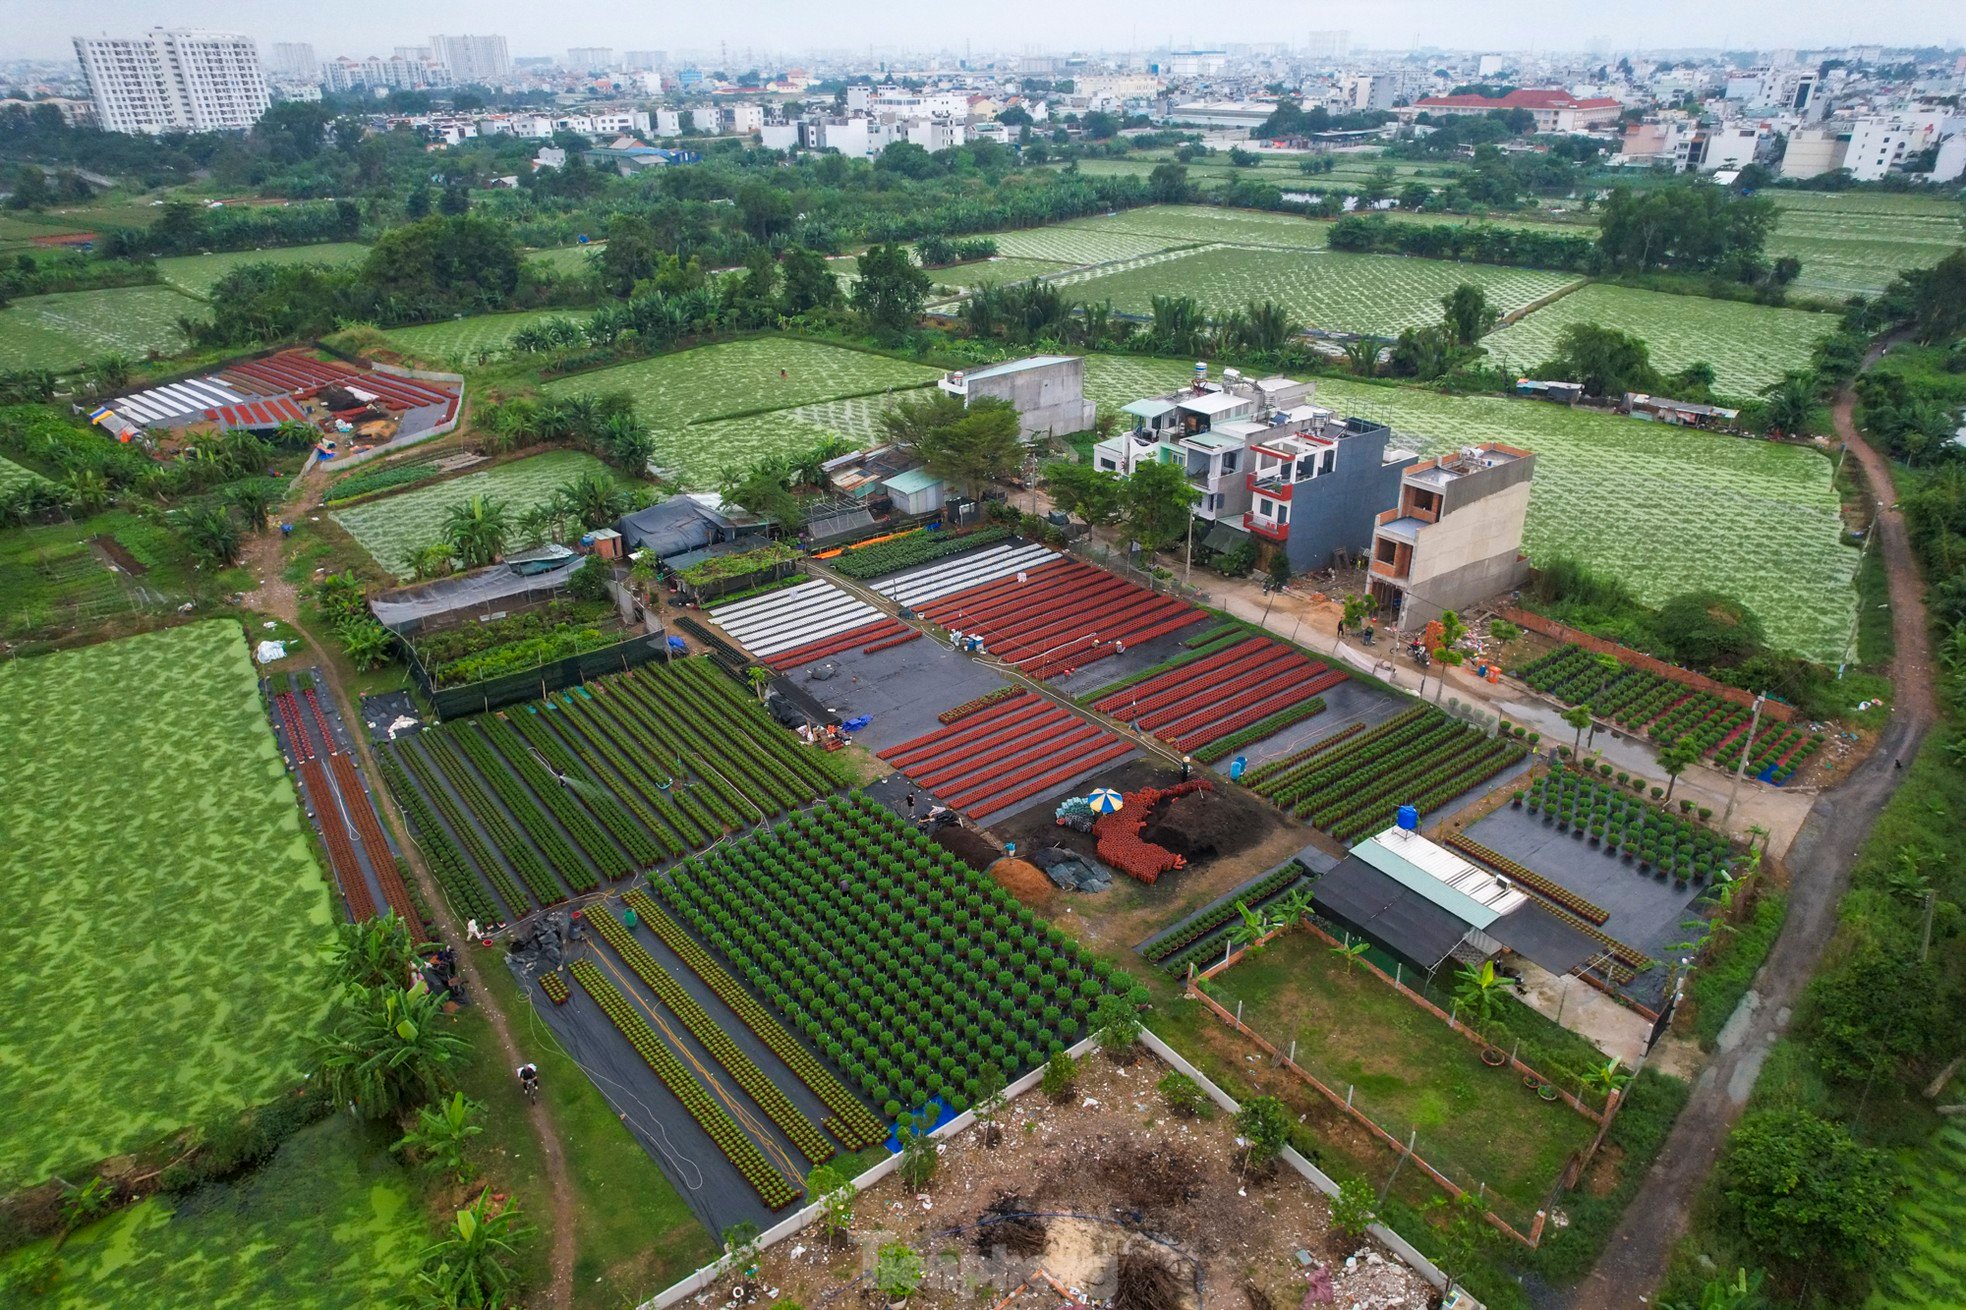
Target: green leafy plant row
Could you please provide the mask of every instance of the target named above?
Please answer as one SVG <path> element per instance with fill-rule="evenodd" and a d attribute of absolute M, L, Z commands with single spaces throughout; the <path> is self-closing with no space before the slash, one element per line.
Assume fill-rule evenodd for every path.
<path fill-rule="evenodd" d="M 968 533 L 920 532 L 857 550 L 848 550 L 827 562 L 839 573 L 854 579 L 866 579 L 1006 540 L 1012 535 L 1010 529 L 1001 526 L 983 528 Z"/>
<path fill-rule="evenodd" d="M 1141 952 L 1146 959 L 1157 962 L 1237 919 L 1236 900 L 1254 904 L 1293 882 L 1301 876 L 1300 870 L 1292 863 L 1269 874 L 1231 899 L 1150 944 Z"/>
<path fill-rule="evenodd" d="M 1197 748 L 1194 752 L 1195 758 L 1204 763 L 1212 763 L 1247 745 L 1263 740 L 1303 720 L 1324 712 L 1327 707 L 1322 697 L 1313 697 L 1271 715 L 1248 727 Z"/>
<path fill-rule="evenodd" d="M 504 916 L 495 906 L 480 881 L 441 827 L 421 792 L 411 785 L 400 764 L 390 755 L 382 755 L 380 764 L 385 783 L 399 799 L 428 865 L 436 876 L 455 912 L 474 919 L 489 927 L 504 923 Z"/>

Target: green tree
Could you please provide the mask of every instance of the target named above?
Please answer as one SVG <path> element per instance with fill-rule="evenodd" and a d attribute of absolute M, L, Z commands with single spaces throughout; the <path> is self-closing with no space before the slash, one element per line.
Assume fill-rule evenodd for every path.
<path fill-rule="evenodd" d="M 509 1263 L 518 1256 L 520 1244 L 534 1231 L 523 1224 L 517 1202 L 509 1198 L 502 1208 L 494 1210 L 488 1186 L 466 1209 L 459 1210 L 443 1238 L 426 1249 L 419 1280 L 431 1301 L 447 1310 L 490 1310 L 507 1304 L 516 1277 Z"/>
<path fill-rule="evenodd" d="M 1576 734 L 1573 743 L 1573 758 L 1581 752 L 1582 735 L 1585 729 L 1592 725 L 1592 707 L 1586 702 L 1564 710 L 1561 715 L 1564 722 L 1575 729 Z"/>
<path fill-rule="evenodd" d="M 814 311 L 836 307 L 841 301 L 838 278 L 830 269 L 824 256 L 816 251 L 800 247 L 793 247 L 785 251 L 779 264 L 782 281 L 780 292 L 780 311 L 789 317 Z"/>
<path fill-rule="evenodd" d="M 1898 1246 L 1901 1222 L 1894 1205 L 1901 1174 L 1887 1153 L 1862 1146 L 1844 1128 L 1803 1109 L 1772 1109 L 1749 1112 L 1730 1135 L 1717 1171 L 1728 1221 L 1773 1268 L 1814 1282 L 1853 1290 L 1864 1273 L 1888 1262 Z"/>
<path fill-rule="evenodd" d="M 1245 1101 L 1234 1117 L 1234 1127 L 1246 1144 L 1245 1162 L 1247 1167 L 1261 1167 L 1278 1158 L 1288 1144 L 1291 1119 L 1289 1112 L 1281 1100 L 1273 1096 L 1259 1096 Z"/>
<path fill-rule="evenodd" d="M 1816 390 L 1817 384 L 1813 374 L 1805 371 L 1790 371 L 1762 391 L 1763 400 L 1760 409 L 1760 416 L 1768 431 L 1783 435 L 1802 435 L 1807 432 L 1817 411 Z"/>
<path fill-rule="evenodd" d="M 241 542 L 237 523 L 231 515 L 220 509 L 205 508 L 188 511 L 184 521 L 184 536 L 193 554 L 206 564 L 222 568 L 238 563 Z"/>
<path fill-rule="evenodd" d="M 981 397 L 969 404 L 963 414 L 945 425 L 928 430 L 916 440 L 914 448 L 930 472 L 962 488 L 971 498 L 980 498 L 987 484 L 1013 475 L 1021 468 L 1025 455 L 1018 412 L 1008 401 Z"/>
<path fill-rule="evenodd" d="M 72 471 L 67 478 L 68 501 L 75 511 L 85 516 L 100 512 L 111 503 L 111 493 L 106 479 L 100 470 L 82 468 Z"/>
<path fill-rule="evenodd" d="M 1075 463 L 1068 461 L 1049 461 L 1042 466 L 1041 471 L 1047 490 L 1054 505 L 1063 512 L 1078 515 L 1089 527 L 1111 521 L 1119 510 L 1124 490 L 1123 481 L 1118 475 L 1098 469 L 1090 463 Z"/>
<path fill-rule="evenodd" d="M 874 333 L 891 338 L 911 328 L 919 317 L 932 287 L 932 280 L 916 264 L 907 247 L 897 241 L 874 245 L 858 258 L 858 279 L 851 295 L 851 304 Z"/>
<path fill-rule="evenodd" d="M 1100 1049 L 1117 1062 L 1125 1063 L 1130 1059 L 1141 1032 L 1139 1009 L 1145 996 L 1132 988 L 1125 992 L 1112 992 L 1102 997 L 1092 1012 L 1090 1023 Z"/>
<path fill-rule="evenodd" d="M 1685 769 L 1697 760 L 1702 753 L 1699 744 L 1690 736 L 1683 735 L 1658 752 L 1657 760 L 1660 770 L 1668 775 L 1669 780 L 1664 799 L 1670 801 L 1677 779 Z"/>
<path fill-rule="evenodd" d="M 596 602 L 606 600 L 609 594 L 608 585 L 613 579 L 613 567 L 609 561 L 597 554 L 588 556 L 574 572 L 568 583 L 568 595 L 577 600 Z"/>
<path fill-rule="evenodd" d="M 827 1235 L 836 1239 L 844 1239 L 850 1228 L 857 1194 L 850 1177 L 836 1164 L 822 1164 L 811 1170 L 806 1183 L 807 1195 L 811 1202 L 820 1206 L 820 1226 Z"/>
<path fill-rule="evenodd" d="M 494 562 L 504 550 L 508 528 L 506 507 L 502 503 L 480 493 L 448 509 L 442 524 L 443 537 L 460 566 L 465 569 L 484 567 Z"/>
<path fill-rule="evenodd" d="M 445 542 L 433 542 L 413 550 L 409 557 L 412 575 L 418 581 L 433 579 L 447 575 L 452 569 L 451 547 Z M 540 545 L 543 539 L 541 534 L 527 536 L 527 545 Z"/>
<path fill-rule="evenodd" d="M 1366 619 L 1377 610 L 1377 603 L 1370 595 L 1358 594 L 1344 598 L 1341 625 L 1344 629 L 1359 630 Z"/>
<path fill-rule="evenodd" d="M 932 434 L 960 420 L 966 412 L 964 398 L 934 388 L 917 396 L 901 399 L 881 415 L 880 420 L 883 430 L 890 441 L 902 445 L 913 447 Z"/>
<path fill-rule="evenodd" d="M 1179 540 L 1187 530 L 1193 505 L 1200 500 L 1200 492 L 1190 484 L 1182 467 L 1175 464 L 1154 461 L 1140 465 L 1135 472 L 1124 480 L 1121 504 L 1124 520 L 1131 538 L 1150 551 L 1164 549 Z"/>
<path fill-rule="evenodd" d="M 1659 606 L 1653 628 L 1676 662 L 1691 668 L 1707 669 L 1738 664 L 1756 654 L 1765 645 L 1765 633 L 1759 618 L 1742 603 L 1712 591 L 1695 591 L 1672 596 Z"/>
<path fill-rule="evenodd" d="M 1175 204 L 1186 203 L 1194 198 L 1194 189 L 1189 180 L 1187 169 L 1178 162 L 1168 161 L 1156 165 L 1148 176 L 1148 192 L 1156 204 Z"/>
<path fill-rule="evenodd" d="M 891 1303 L 905 1299 L 918 1289 L 924 1276 L 924 1267 L 921 1257 L 903 1242 L 895 1241 L 881 1246 L 877 1252 L 873 1276 L 874 1285 Z"/>
<path fill-rule="evenodd" d="M 345 655 L 357 671 L 366 671 L 386 662 L 393 650 L 395 642 L 394 633 L 370 617 L 347 619 L 337 624 L 334 631 L 337 638 L 343 645 Z"/>
<path fill-rule="evenodd" d="M 437 999 L 420 986 L 407 992 L 399 987 L 379 986 L 350 989 L 341 1000 L 327 1035 L 315 1044 L 319 1083 L 333 1103 L 350 1105 L 362 1118 L 379 1119 L 397 1115 L 450 1091 L 451 1069 L 462 1058 L 467 1044 L 445 1024 Z"/>
<path fill-rule="evenodd" d="M 271 486 L 263 480 L 252 479 L 231 485 L 227 490 L 224 497 L 250 531 L 265 531 L 272 509 L 280 503 L 279 496 Z"/>
<path fill-rule="evenodd" d="M 1555 355 L 1538 370 L 1543 377 L 1580 383 L 1586 395 L 1594 397 L 1619 397 L 1626 393 L 1659 390 L 1660 378 L 1650 362 L 1649 349 L 1642 340 L 1623 331 L 1588 322 L 1570 324 L 1558 334 Z"/>
<path fill-rule="evenodd" d="M 1462 1014 L 1472 1020 L 1475 1027 L 1494 1018 L 1502 1003 L 1508 980 L 1498 972 L 1492 959 L 1486 959 L 1478 966 L 1464 966 L 1458 971 L 1455 1000 Z"/>
<path fill-rule="evenodd" d="M 1068 1099 L 1075 1093 L 1078 1064 L 1069 1053 L 1061 1049 L 1053 1054 L 1044 1067 L 1040 1085 L 1043 1094 L 1056 1103 Z"/>
<path fill-rule="evenodd" d="M 1375 1194 L 1372 1187 L 1362 1179 L 1353 1177 L 1341 1181 L 1337 1195 L 1330 1202 L 1331 1225 L 1355 1240 L 1363 1237 L 1377 1220 Z"/>
<path fill-rule="evenodd" d="M 411 969 L 418 964 L 424 952 L 435 948 L 429 944 L 419 944 L 407 925 L 393 910 L 373 918 L 338 925 L 331 953 L 331 979 L 337 988 L 401 987 L 408 983 Z"/>
<path fill-rule="evenodd" d="M 940 1164 L 936 1141 L 930 1134 L 933 1112 L 925 1110 L 904 1117 L 897 1129 L 901 1145 L 899 1172 L 905 1184 L 913 1190 L 925 1189 L 933 1180 Z"/>
<path fill-rule="evenodd" d="M 1894 1081 L 1909 1078 L 1929 1057 L 1946 1024 L 1943 1007 L 1934 1000 L 1942 993 L 1938 969 L 1929 961 L 1921 961 L 1909 940 L 1885 945 L 1871 941 L 1820 974 L 1810 985 L 1806 1021 L 1814 1037 L 1812 1052 L 1826 1076 L 1849 1085 L 1866 1085 L 1875 1079 Z"/>
<path fill-rule="evenodd" d="M 1473 346 L 1495 323 L 1500 315 L 1489 302 L 1484 289 L 1474 283 L 1460 283 L 1442 299 L 1444 322 L 1454 343 L 1463 347 Z"/>
<path fill-rule="evenodd" d="M 450 1174 L 457 1183 L 467 1182 L 472 1172 L 466 1157 L 468 1143 L 485 1130 L 476 1120 L 485 1107 L 467 1099 L 462 1092 L 453 1092 L 449 1098 L 437 1105 L 419 1108 L 417 1125 L 395 1143 L 391 1150 L 419 1158 L 426 1169 Z"/>
<path fill-rule="evenodd" d="M 1293 575 L 1287 551 L 1280 547 L 1272 550 L 1267 569 L 1267 578 L 1272 588 L 1282 588 L 1288 584 Z"/>
<path fill-rule="evenodd" d="M 1765 1276 L 1762 1270 L 1749 1271 L 1738 1267 L 1732 1275 L 1712 1278 L 1702 1285 L 1696 1301 L 1677 1301 L 1661 1304 L 1660 1310 L 1770 1310 L 1770 1303 L 1762 1290 Z"/>
<path fill-rule="evenodd" d="M 629 491 L 606 475 L 587 472 L 564 484 L 553 493 L 553 497 L 567 517 L 587 529 L 598 529 L 611 526 L 632 508 L 633 498 Z"/>

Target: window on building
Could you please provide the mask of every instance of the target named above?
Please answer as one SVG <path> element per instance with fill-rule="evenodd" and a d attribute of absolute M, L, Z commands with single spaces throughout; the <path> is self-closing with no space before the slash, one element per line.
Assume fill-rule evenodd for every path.
<path fill-rule="evenodd" d="M 1396 558 L 1397 548 L 1395 543 L 1389 538 L 1380 538 L 1375 543 L 1375 559 L 1380 563 L 1392 564 Z"/>
<path fill-rule="evenodd" d="M 1318 470 L 1318 474 L 1329 474 L 1335 467 L 1335 450 L 1326 450 L 1323 454 Z"/>
<path fill-rule="evenodd" d="M 1225 474 L 1232 474 L 1237 471 L 1240 452 L 1230 451 L 1223 454 L 1221 461 L 1221 471 Z"/>

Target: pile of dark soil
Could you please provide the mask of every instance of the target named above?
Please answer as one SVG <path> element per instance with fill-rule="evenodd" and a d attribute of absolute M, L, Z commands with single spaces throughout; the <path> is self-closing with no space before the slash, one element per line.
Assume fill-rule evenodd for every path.
<path fill-rule="evenodd" d="M 1145 840 L 1183 856 L 1192 863 L 1204 858 L 1236 854 L 1261 840 L 1268 833 L 1268 825 L 1252 821 L 1248 806 L 1232 793 L 1216 790 L 1191 792 L 1161 807 L 1152 817 L 1141 834 Z"/>
<path fill-rule="evenodd" d="M 952 824 L 934 832 L 931 839 L 980 872 L 986 870 L 1001 856 L 1001 852 L 991 842 L 975 831 Z"/>

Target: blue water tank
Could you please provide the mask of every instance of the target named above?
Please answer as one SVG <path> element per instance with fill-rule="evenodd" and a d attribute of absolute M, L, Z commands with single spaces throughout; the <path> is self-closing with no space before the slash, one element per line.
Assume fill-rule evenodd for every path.
<path fill-rule="evenodd" d="M 1410 805 L 1403 805 L 1398 808 L 1396 816 L 1397 825 L 1402 829 L 1410 831 L 1417 830 L 1419 814 L 1416 808 Z"/>

